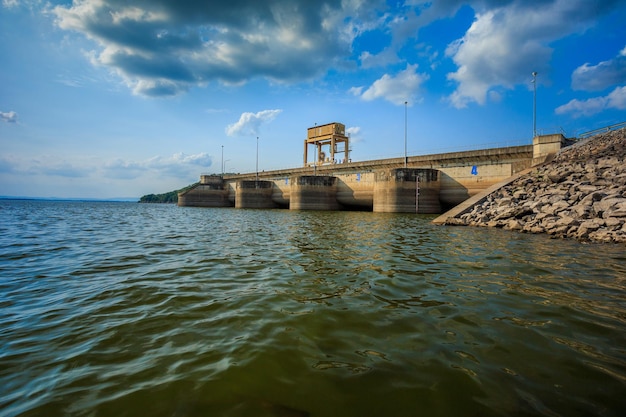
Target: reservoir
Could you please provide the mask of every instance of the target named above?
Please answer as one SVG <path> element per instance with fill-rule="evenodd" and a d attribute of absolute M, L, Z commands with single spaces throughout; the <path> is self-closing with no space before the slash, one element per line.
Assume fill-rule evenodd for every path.
<path fill-rule="evenodd" d="M 127 203 L 0 200 L 0 416 L 319 416 L 621 416 L 626 408 L 626 251 L 623 245 L 587 244 L 495 229 L 433 226 L 432 215 L 387 213 L 203 208 Z"/>

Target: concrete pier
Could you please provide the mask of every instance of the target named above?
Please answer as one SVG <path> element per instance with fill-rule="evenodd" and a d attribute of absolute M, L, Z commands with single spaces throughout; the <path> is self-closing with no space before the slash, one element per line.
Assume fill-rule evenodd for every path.
<path fill-rule="evenodd" d="M 439 213 L 441 209 L 439 202 L 439 183 L 437 170 L 409 168 L 396 168 L 388 170 L 382 170 L 376 173 L 376 178 L 374 183 L 373 212 L 402 213 Z"/>
<path fill-rule="evenodd" d="M 255 208 L 260 209 L 275 208 L 279 206 L 272 199 L 274 182 L 269 181 L 245 180 L 237 182 L 236 186 L 235 207 L 238 208 Z"/>
<path fill-rule="evenodd" d="M 336 198 L 337 192 L 337 178 L 332 176 L 310 176 L 299 176 L 291 178 L 290 207 L 291 210 L 339 210 L 340 206 Z"/>
<path fill-rule="evenodd" d="M 202 175 L 200 179 L 200 183 L 195 187 L 184 192 L 178 194 L 178 206 L 205 207 L 232 207 L 233 205 L 229 199 L 229 192 L 228 187 L 222 176 L 206 175 Z"/>

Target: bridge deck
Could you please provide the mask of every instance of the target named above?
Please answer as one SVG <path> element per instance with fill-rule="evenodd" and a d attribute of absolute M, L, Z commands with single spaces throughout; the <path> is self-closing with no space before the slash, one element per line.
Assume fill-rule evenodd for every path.
<path fill-rule="evenodd" d="M 407 157 L 407 166 L 411 168 L 426 168 L 437 169 L 455 166 L 472 166 L 486 163 L 511 162 L 531 160 L 533 156 L 533 145 L 528 145 L 519 146 L 436 154 Z M 404 157 L 352 162 L 338 164 L 330 164 L 313 167 L 301 167 L 259 172 L 259 179 L 271 179 L 297 175 L 310 175 L 315 171 L 322 175 L 332 175 L 336 173 L 345 173 L 361 171 L 371 171 L 381 169 L 399 168 L 404 167 Z M 225 175 L 224 179 L 228 181 L 256 179 L 256 172 L 233 175 Z"/>

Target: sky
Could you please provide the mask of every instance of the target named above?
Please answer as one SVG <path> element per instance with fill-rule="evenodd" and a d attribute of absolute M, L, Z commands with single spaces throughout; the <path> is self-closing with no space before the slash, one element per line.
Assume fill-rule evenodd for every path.
<path fill-rule="evenodd" d="M 201 174 L 262 171 L 302 166 L 307 128 L 333 122 L 343 123 L 349 132 L 352 161 L 404 156 L 405 140 L 409 156 L 532 143 L 534 125 L 538 134 L 562 133 L 569 137 L 626 120 L 626 0 L 227 0 L 76 0 L 72 1 L 0 0 L 0 196 L 79 198 L 131 198 L 175 190 L 198 181 Z"/>

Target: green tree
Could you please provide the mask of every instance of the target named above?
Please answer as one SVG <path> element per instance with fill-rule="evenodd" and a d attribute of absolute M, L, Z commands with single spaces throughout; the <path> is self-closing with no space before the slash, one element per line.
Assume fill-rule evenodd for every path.
<path fill-rule="evenodd" d="M 171 203 L 176 204 L 178 201 L 178 194 L 196 186 L 199 183 L 195 183 L 185 187 L 181 189 L 161 194 L 149 194 L 145 195 L 140 198 L 139 203 Z"/>

